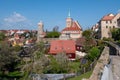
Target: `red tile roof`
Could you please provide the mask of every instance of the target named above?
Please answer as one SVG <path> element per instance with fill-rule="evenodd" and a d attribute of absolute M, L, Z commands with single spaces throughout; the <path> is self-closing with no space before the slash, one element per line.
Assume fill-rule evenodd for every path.
<path fill-rule="evenodd" d="M 77 22 L 73 22 L 73 23 L 71 27 L 67 27 L 62 30 L 62 32 L 65 31 L 81 31 L 80 27 L 75 23 Z"/>
<path fill-rule="evenodd" d="M 110 14 L 109 14 L 105 16 L 100 20 L 107 21 L 112 20 L 115 16 L 114 15 L 110 16 Z"/>
<path fill-rule="evenodd" d="M 62 52 L 64 52 L 68 54 L 71 53 L 75 54 L 75 49 L 76 51 L 75 46 L 75 41 L 71 40 L 53 40 L 55 41 L 51 41 L 51 44 L 49 53 L 52 54 L 56 54 Z"/>

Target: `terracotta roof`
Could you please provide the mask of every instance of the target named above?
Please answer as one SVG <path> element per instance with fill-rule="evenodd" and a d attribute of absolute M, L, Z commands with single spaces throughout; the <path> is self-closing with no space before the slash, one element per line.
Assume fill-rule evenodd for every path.
<path fill-rule="evenodd" d="M 76 51 L 75 46 L 75 41 L 71 40 L 54 40 L 50 42 L 52 43 L 51 44 L 49 53 L 52 54 L 56 54 L 61 52 L 70 53 L 74 53 L 75 55 L 75 49 Z"/>
<path fill-rule="evenodd" d="M 67 27 L 62 30 L 62 32 L 65 31 L 81 31 L 80 27 L 75 23 L 77 22 L 73 22 L 73 23 L 71 27 Z"/>
<path fill-rule="evenodd" d="M 115 16 L 114 15 L 112 16 L 109 15 L 111 14 L 104 16 L 101 20 L 105 21 L 112 20 Z"/>

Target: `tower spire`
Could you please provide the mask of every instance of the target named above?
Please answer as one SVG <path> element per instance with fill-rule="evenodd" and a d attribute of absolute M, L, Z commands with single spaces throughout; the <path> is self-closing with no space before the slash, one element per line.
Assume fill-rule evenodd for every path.
<path fill-rule="evenodd" d="M 69 9 L 68 16 L 70 19 L 70 11 Z"/>

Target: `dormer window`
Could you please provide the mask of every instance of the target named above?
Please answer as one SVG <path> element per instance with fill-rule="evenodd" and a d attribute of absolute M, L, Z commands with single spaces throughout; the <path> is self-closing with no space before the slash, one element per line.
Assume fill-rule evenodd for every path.
<path fill-rule="evenodd" d="M 112 21 L 109 22 L 112 23 Z"/>

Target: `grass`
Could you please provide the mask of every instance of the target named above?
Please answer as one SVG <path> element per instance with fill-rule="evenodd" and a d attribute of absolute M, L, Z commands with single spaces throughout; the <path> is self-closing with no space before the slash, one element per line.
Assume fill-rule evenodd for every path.
<path fill-rule="evenodd" d="M 80 62 L 79 61 L 77 62 L 71 62 L 70 64 L 72 72 L 77 72 L 75 71 L 79 70 Z"/>
<path fill-rule="evenodd" d="M 92 71 L 88 71 L 90 72 L 87 72 L 79 76 L 73 78 L 67 79 L 70 80 L 82 80 L 84 78 L 88 79 L 91 75 L 92 73 Z"/>

